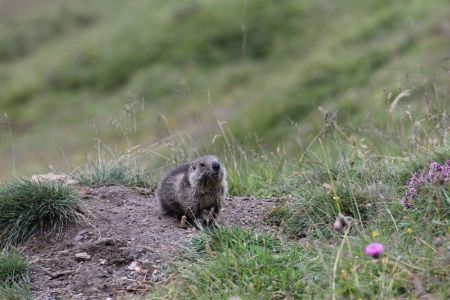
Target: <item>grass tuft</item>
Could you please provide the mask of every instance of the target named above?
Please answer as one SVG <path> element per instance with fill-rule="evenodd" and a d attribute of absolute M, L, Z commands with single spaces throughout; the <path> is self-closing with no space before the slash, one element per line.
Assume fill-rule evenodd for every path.
<path fill-rule="evenodd" d="M 94 187 L 116 185 L 132 187 L 155 188 L 157 184 L 155 176 L 150 172 L 141 167 L 127 164 L 120 161 L 112 161 L 98 163 L 90 162 L 84 170 L 75 175 L 78 181 L 82 184 Z"/>
<path fill-rule="evenodd" d="M 27 285 L 18 283 L 14 283 L 13 285 L 9 286 L 10 285 L 0 286 L 0 299 L 11 300 L 32 300 L 33 298 L 30 288 Z"/>
<path fill-rule="evenodd" d="M 0 254 L 0 299 L 15 300 L 32 299 L 31 292 L 27 286 L 28 280 L 28 266 L 26 261 L 16 252 L 3 250 Z"/>
<path fill-rule="evenodd" d="M 0 187 L 0 245 L 12 244 L 16 244 L 26 240 L 35 234 L 46 232 L 56 232 L 60 231 L 67 225 L 78 220 L 81 216 L 79 212 L 81 204 L 77 192 L 72 188 L 61 183 L 55 182 L 38 182 L 25 178 L 14 180 Z"/>
<path fill-rule="evenodd" d="M 28 272 L 28 268 L 27 264 L 23 259 L 18 253 L 4 250 L 0 254 L 0 285 L 7 284 L 12 284 L 12 282 L 16 282 L 25 278 Z"/>

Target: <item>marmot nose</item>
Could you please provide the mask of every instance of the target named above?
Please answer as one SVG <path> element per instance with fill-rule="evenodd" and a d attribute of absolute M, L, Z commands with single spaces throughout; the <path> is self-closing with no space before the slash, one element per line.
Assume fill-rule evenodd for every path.
<path fill-rule="evenodd" d="M 220 169 L 220 164 L 217 162 L 213 162 L 212 165 L 212 169 L 216 172 L 218 172 Z"/>

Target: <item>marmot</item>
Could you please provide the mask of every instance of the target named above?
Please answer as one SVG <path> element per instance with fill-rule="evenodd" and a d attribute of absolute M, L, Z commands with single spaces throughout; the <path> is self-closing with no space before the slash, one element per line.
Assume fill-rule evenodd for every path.
<path fill-rule="evenodd" d="M 208 155 L 196 159 L 192 161 L 178 166 L 167 174 L 162 180 L 156 192 L 156 194 L 160 201 L 162 213 L 168 215 L 175 216 L 181 219 L 180 227 L 185 227 L 186 221 L 194 222 L 202 219 L 208 223 L 211 221 L 210 216 L 214 219 L 219 212 L 221 207 L 221 203 L 224 199 L 227 193 L 228 187 L 226 179 L 226 171 L 223 165 L 219 161 L 217 157 L 212 155 Z M 207 220 L 204 220 L 206 215 Z"/>

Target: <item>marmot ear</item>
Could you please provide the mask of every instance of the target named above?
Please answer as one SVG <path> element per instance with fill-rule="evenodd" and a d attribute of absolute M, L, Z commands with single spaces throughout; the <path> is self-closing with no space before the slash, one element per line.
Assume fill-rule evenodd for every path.
<path fill-rule="evenodd" d="M 192 163 L 191 162 L 190 167 L 192 170 L 196 170 L 196 167 L 194 163 Z"/>

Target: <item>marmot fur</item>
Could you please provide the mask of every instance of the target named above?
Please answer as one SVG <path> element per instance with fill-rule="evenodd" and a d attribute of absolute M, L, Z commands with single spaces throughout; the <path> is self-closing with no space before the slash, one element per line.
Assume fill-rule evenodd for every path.
<path fill-rule="evenodd" d="M 215 218 L 219 212 L 221 207 L 221 203 L 224 199 L 227 193 L 226 170 L 216 156 L 208 155 L 196 159 L 192 161 L 178 166 L 167 174 L 162 180 L 156 192 L 156 194 L 160 201 L 162 213 L 168 215 L 175 216 L 182 219 L 182 223 L 187 220 L 193 222 L 204 218 L 208 215 L 208 224 L 210 215 Z"/>

